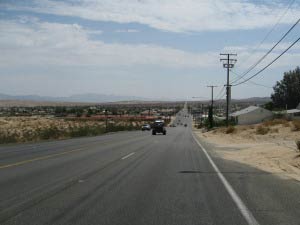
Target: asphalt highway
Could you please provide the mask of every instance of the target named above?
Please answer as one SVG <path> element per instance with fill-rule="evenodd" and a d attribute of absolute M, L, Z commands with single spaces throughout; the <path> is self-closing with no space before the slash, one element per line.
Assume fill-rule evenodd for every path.
<path fill-rule="evenodd" d="M 167 128 L 167 135 L 151 135 L 150 131 L 123 132 L 94 137 L 82 138 L 33 144 L 25 144 L 0 147 L 0 225 L 8 224 L 29 225 L 39 224 L 106 225 L 143 225 L 239 225 L 255 224 L 268 225 L 300 225 L 300 187 L 299 182 L 280 178 L 274 175 L 234 162 L 225 160 L 216 155 L 211 147 L 194 137 L 191 128 L 191 117 L 185 117 L 186 112 L 182 111 L 177 117 L 175 123 L 184 124 Z"/>

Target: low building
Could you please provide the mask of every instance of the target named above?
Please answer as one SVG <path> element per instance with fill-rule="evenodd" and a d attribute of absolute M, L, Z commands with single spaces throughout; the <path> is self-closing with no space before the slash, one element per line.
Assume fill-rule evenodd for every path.
<path fill-rule="evenodd" d="M 287 110 L 285 114 L 285 117 L 290 120 L 295 120 L 293 119 L 300 120 L 300 109 L 289 109 L 291 110 Z"/>
<path fill-rule="evenodd" d="M 260 123 L 273 118 L 273 113 L 270 111 L 266 109 L 260 107 L 254 106 L 250 106 L 240 111 L 237 111 L 231 114 L 231 116 L 236 122 L 236 123 L 241 125 L 244 124 L 253 124 Z"/>

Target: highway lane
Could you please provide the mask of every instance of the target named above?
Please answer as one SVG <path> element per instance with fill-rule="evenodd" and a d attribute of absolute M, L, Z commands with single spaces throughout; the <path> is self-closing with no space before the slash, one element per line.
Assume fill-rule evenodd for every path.
<path fill-rule="evenodd" d="M 0 210 L 0 224 L 111 224 L 115 225 L 166 224 L 219 224 L 238 225 L 249 224 L 211 164 L 192 136 L 189 118 L 179 116 L 181 121 L 188 124 L 188 127 L 180 126 L 173 128 L 168 128 L 166 136 L 160 135 L 152 136 L 150 132 L 125 132 L 95 137 L 4 147 L 0 149 Z M 292 181 L 280 179 L 270 174 L 236 163 L 224 160 L 218 157 L 209 146 L 202 143 L 207 150 L 218 167 L 235 192 L 259 224 L 282 224 L 293 225 L 300 224 L 298 220 L 300 200 L 299 183 Z M 8 168 L 4 165 L 13 165 Z"/>

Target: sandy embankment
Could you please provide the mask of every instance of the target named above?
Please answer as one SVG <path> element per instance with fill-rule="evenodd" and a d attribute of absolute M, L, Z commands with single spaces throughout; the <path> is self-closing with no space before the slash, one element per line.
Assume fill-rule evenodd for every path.
<path fill-rule="evenodd" d="M 214 145 L 215 146 L 214 150 L 221 156 L 226 159 L 244 163 L 262 170 L 279 175 L 282 177 L 287 177 L 296 179 L 300 182 L 300 153 L 296 151 L 298 150 L 294 140 L 300 140 L 300 131 L 293 131 L 293 125 L 290 121 L 289 123 L 277 124 L 278 125 L 266 126 L 269 128 L 269 132 L 265 135 L 257 134 L 257 127 L 260 125 L 244 126 L 236 126 L 234 133 L 226 134 L 226 128 L 220 128 L 215 130 L 203 133 L 199 130 L 195 130 L 195 132 L 202 140 Z"/>

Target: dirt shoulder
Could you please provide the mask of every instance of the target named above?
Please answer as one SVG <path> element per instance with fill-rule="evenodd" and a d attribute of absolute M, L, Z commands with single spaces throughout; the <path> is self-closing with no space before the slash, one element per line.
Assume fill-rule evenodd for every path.
<path fill-rule="evenodd" d="M 214 149 L 218 155 L 226 159 L 231 160 L 250 165 L 259 169 L 285 177 L 292 178 L 300 181 L 300 154 L 297 150 L 295 140 L 300 140 L 300 131 L 295 129 L 293 122 L 283 122 L 281 123 L 252 125 L 246 126 L 236 126 L 232 133 L 226 133 L 226 128 L 221 128 L 207 132 L 203 132 L 200 130 L 193 130 L 202 140 L 211 144 L 215 147 Z M 261 127 L 265 128 L 265 134 L 261 134 Z"/>

